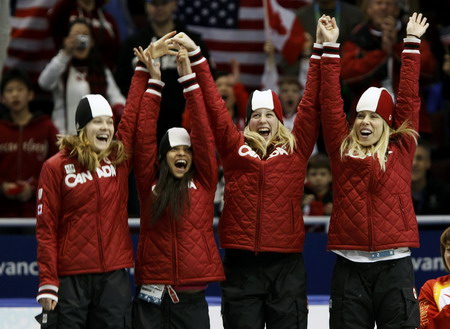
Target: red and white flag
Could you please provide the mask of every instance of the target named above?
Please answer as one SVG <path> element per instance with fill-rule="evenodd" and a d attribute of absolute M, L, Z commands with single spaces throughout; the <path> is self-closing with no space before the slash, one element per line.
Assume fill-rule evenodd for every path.
<path fill-rule="evenodd" d="M 281 52 L 286 61 L 291 64 L 295 63 L 299 58 L 303 50 L 303 45 L 305 41 L 304 30 L 298 18 L 294 12 L 281 6 L 277 0 L 265 0 L 263 1 L 266 11 L 266 32 L 276 49 Z"/>

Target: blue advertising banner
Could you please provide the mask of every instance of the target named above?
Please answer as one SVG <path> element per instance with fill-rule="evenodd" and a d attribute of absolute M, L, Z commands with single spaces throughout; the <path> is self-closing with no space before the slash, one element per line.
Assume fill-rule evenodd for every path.
<path fill-rule="evenodd" d="M 34 235 L 0 235 L 0 298 L 35 298 L 38 286 L 38 268 L 36 260 L 36 240 Z M 308 274 L 308 295 L 329 295 L 332 271 L 336 256 L 331 252 L 326 251 L 327 238 L 325 233 L 308 233 L 306 236 L 304 256 Z M 421 248 L 412 250 L 412 259 L 416 277 L 416 286 L 418 291 L 425 281 L 445 274 L 440 254 L 439 244 L 440 230 L 425 230 L 420 233 Z M 219 284 L 211 284 L 208 288 L 207 296 L 220 296 Z M 137 246 L 137 235 L 133 235 L 133 245 Z M 133 277 L 133 269 L 129 272 Z"/>

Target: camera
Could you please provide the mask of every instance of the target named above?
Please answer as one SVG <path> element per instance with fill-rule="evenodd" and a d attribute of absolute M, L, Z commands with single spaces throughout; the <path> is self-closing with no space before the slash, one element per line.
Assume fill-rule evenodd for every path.
<path fill-rule="evenodd" d="M 84 50 L 88 48 L 89 46 L 90 41 L 90 37 L 88 35 L 78 34 L 80 35 L 76 35 L 76 49 L 79 50 Z"/>

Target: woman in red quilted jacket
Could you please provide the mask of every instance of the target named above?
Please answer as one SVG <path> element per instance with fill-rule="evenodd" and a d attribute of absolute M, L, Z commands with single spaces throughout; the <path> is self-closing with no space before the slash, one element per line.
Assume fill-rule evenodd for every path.
<path fill-rule="evenodd" d="M 37 299 L 42 305 L 45 312 L 53 310 L 49 317 L 57 316 L 57 328 L 106 328 L 123 329 L 131 327 L 131 306 L 132 296 L 127 268 L 133 267 L 133 255 L 128 223 L 127 203 L 128 197 L 128 177 L 131 165 L 138 112 L 141 99 L 147 85 L 148 74 L 143 67 L 137 66 L 126 106 L 114 140 L 114 123 L 112 109 L 104 97 L 98 94 L 87 95 L 80 100 L 76 113 L 77 135 L 64 135 L 59 140 L 60 152 L 45 162 L 40 175 L 37 197 L 37 223 L 36 230 L 38 245 L 39 289 Z"/>
<path fill-rule="evenodd" d="M 133 329 L 176 328 L 209 329 L 210 324 L 205 292 L 208 283 L 225 279 L 222 263 L 213 234 L 214 198 L 217 181 L 217 165 L 212 134 L 208 124 L 202 92 L 191 69 L 186 49 L 180 49 L 177 56 L 177 67 L 186 100 L 186 109 L 189 113 L 191 130 L 190 134 L 183 128 L 170 128 L 157 146 L 157 123 L 164 84 L 161 80 L 160 66 L 141 50 L 138 57 L 146 64 L 151 77 L 148 81 L 148 88 L 142 97 L 135 151 L 135 169 L 139 196 L 141 203 L 141 223 L 135 272 L 137 295 L 133 303 Z"/>
<path fill-rule="evenodd" d="M 184 45 L 190 52 L 191 66 L 198 76 L 200 86 L 204 94 L 209 120 L 223 165 L 225 181 L 224 208 L 219 223 L 219 236 L 221 247 L 225 249 L 224 266 L 227 280 L 222 283 L 222 312 L 224 329 L 251 328 L 307 328 L 306 273 L 302 255 L 304 240 L 304 226 L 301 208 L 303 189 L 307 163 L 317 138 L 319 125 L 319 98 L 320 72 L 319 68 L 321 45 L 315 44 L 304 96 L 298 106 L 298 112 L 292 133 L 284 127 L 281 106 L 277 95 L 270 90 L 252 92 L 248 103 L 246 127 L 242 133 L 234 124 L 211 76 L 207 62 L 196 45 L 182 32 L 172 39 Z M 319 44 L 321 36 L 317 35 Z"/>
<path fill-rule="evenodd" d="M 333 18 L 333 26 L 330 30 L 322 29 L 325 40 L 321 66 L 322 71 L 321 90 L 322 120 L 326 148 L 331 161 L 333 180 L 333 207 L 328 236 L 328 249 L 338 254 L 333 273 L 330 303 L 330 329 L 373 328 L 374 324 L 379 328 L 419 328 L 419 313 L 410 248 L 419 247 L 418 227 L 411 199 L 411 169 L 416 146 L 420 101 L 418 90 L 420 66 L 420 38 L 426 31 L 428 24 L 422 14 L 413 13 L 407 25 L 402 56 L 401 80 L 395 102 L 386 89 L 371 87 L 358 100 L 356 120 L 350 130 L 346 120 L 339 85 L 340 64 L 339 45 L 335 42 L 339 33 Z"/>

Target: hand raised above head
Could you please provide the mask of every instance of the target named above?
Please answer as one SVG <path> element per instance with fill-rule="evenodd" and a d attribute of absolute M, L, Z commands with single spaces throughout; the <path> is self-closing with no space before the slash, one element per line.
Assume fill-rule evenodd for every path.
<path fill-rule="evenodd" d="M 425 33 L 429 25 L 429 23 L 427 23 L 427 18 L 423 16 L 422 15 L 421 13 L 417 14 L 418 13 L 413 13 L 413 14 L 409 19 L 406 29 L 407 36 L 411 36 L 419 38 Z"/>
<path fill-rule="evenodd" d="M 149 72 L 152 79 L 155 79 L 160 80 L 161 78 L 160 63 L 153 60 L 152 56 L 151 56 L 153 48 L 153 43 L 151 43 L 147 49 L 143 51 L 142 47 L 136 48 L 133 49 L 135 54 L 138 58 L 146 67 Z"/>
<path fill-rule="evenodd" d="M 151 58 L 156 59 L 165 55 L 176 55 L 177 53 L 176 47 L 172 42 L 168 42 L 172 36 L 173 37 L 176 33 L 176 31 L 171 31 L 156 41 L 152 42 L 153 46 L 151 50 Z M 145 51 L 149 51 L 150 47 L 150 44 L 149 47 L 147 47 Z"/>
<path fill-rule="evenodd" d="M 339 36 L 339 29 L 336 23 L 335 17 L 331 18 L 328 16 L 323 15 L 319 20 L 318 23 L 316 35 L 317 42 L 320 43 L 320 41 L 325 42 L 336 42 Z"/>
<path fill-rule="evenodd" d="M 177 55 L 177 70 L 180 77 L 193 73 L 190 65 L 190 61 L 188 55 L 187 49 L 182 46 L 181 45 Z"/>
<path fill-rule="evenodd" d="M 195 43 L 186 33 L 182 32 L 179 33 L 172 37 L 170 41 L 177 43 L 180 45 L 181 45 L 186 48 L 188 52 L 195 51 L 193 50 L 197 49 L 197 45 Z M 166 41 L 169 42 L 169 40 Z"/>

